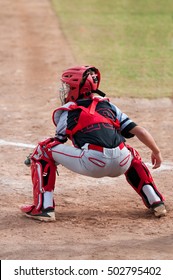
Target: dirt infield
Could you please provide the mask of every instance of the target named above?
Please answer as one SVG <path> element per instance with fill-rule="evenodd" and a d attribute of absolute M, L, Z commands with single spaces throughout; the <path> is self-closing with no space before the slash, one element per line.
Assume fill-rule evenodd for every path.
<path fill-rule="evenodd" d="M 124 99 L 112 99 L 121 109 L 126 111 L 133 120 L 148 128 L 155 138 L 161 149 L 164 160 L 162 167 L 158 170 L 152 172 L 159 189 L 165 195 L 168 212 L 166 217 L 157 219 L 146 209 L 141 200 L 131 187 L 127 184 L 123 176 L 115 179 L 105 178 L 97 180 L 74 174 L 61 166 L 59 170 L 60 175 L 57 179 L 55 193 L 57 222 L 49 224 L 29 220 L 20 213 L 19 206 L 32 201 L 32 194 L 30 176 L 30 170 L 22 163 L 32 149 L 18 146 L 6 145 L 2 140 L 18 143 L 35 144 L 39 141 L 54 134 L 54 128 L 51 118 L 52 112 L 59 103 L 57 96 L 57 78 L 64 69 L 74 64 L 87 63 L 76 61 L 71 52 L 68 43 L 62 34 L 58 20 L 52 10 L 48 0 L 15 0 L 0 1 L 0 34 L 1 38 L 0 51 L 1 66 L 0 71 L 0 104 L 1 110 L 0 127 L 1 173 L 0 180 L 1 190 L 0 203 L 1 207 L 0 216 L 0 228 L 1 232 L 0 245 L 0 258 L 9 260 L 44 259 L 56 260 L 61 259 L 162 259 L 173 259 L 173 157 L 172 150 L 173 128 L 173 101 L 169 99 L 150 100 Z M 146 163 L 150 163 L 150 152 L 136 139 L 132 145 L 137 148 Z"/>

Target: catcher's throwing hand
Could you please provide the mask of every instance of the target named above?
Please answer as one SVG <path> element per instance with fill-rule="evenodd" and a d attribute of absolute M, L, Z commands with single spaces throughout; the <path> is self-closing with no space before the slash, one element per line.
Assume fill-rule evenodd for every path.
<path fill-rule="evenodd" d="M 151 160 L 153 167 L 153 169 L 159 168 L 162 162 L 162 157 L 159 149 L 154 139 L 150 133 L 144 128 L 139 126 L 135 126 L 130 132 L 135 135 L 136 135 L 138 139 L 148 147 L 152 151 L 151 156 Z"/>
<path fill-rule="evenodd" d="M 155 153 L 153 152 L 152 151 L 151 158 L 151 159 L 153 166 L 152 168 L 155 169 L 159 168 L 161 165 L 162 161 L 162 157 L 160 152 Z"/>

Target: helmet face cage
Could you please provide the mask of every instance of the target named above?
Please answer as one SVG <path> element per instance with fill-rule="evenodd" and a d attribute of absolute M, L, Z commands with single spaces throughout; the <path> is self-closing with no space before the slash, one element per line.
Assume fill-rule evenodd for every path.
<path fill-rule="evenodd" d="M 64 104 L 70 101 L 75 101 L 79 98 L 84 98 L 88 97 L 91 93 L 98 89 L 99 84 L 100 80 L 100 74 L 99 70 L 92 66 L 78 66 L 76 67 L 67 69 L 67 70 L 63 72 L 61 82 L 62 80 L 62 86 L 60 89 L 60 97 L 61 101 Z"/>
<path fill-rule="evenodd" d="M 61 86 L 59 89 L 61 103 L 63 106 L 66 102 L 66 99 L 70 91 L 70 85 L 69 85 L 65 82 L 62 81 Z"/>

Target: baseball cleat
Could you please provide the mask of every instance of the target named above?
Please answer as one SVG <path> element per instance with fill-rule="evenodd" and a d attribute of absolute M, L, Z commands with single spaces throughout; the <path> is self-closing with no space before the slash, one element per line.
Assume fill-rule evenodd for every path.
<path fill-rule="evenodd" d="M 46 222 L 54 222 L 56 220 L 55 215 L 55 213 L 54 208 L 49 208 L 43 209 L 38 211 L 35 207 L 36 206 L 30 205 L 25 205 L 20 208 L 21 210 L 27 217 L 32 219 L 41 221 Z"/>
<path fill-rule="evenodd" d="M 163 204 L 156 205 L 156 206 L 152 208 L 155 216 L 159 218 L 166 215 L 167 212 L 164 204 L 162 203 Z"/>

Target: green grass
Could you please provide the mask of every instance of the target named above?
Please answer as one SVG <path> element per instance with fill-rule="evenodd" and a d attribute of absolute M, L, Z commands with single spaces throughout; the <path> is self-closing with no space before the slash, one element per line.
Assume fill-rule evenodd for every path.
<path fill-rule="evenodd" d="M 94 65 L 100 69 L 102 75 L 102 79 L 100 89 L 107 92 L 112 96 L 145 97 L 153 98 L 160 97 L 173 97 L 173 0 L 167 0 L 90 0 L 86 1 L 70 0 L 52 0 L 53 7 L 55 8 L 62 30 L 73 53 L 76 59 L 76 64 Z"/>

